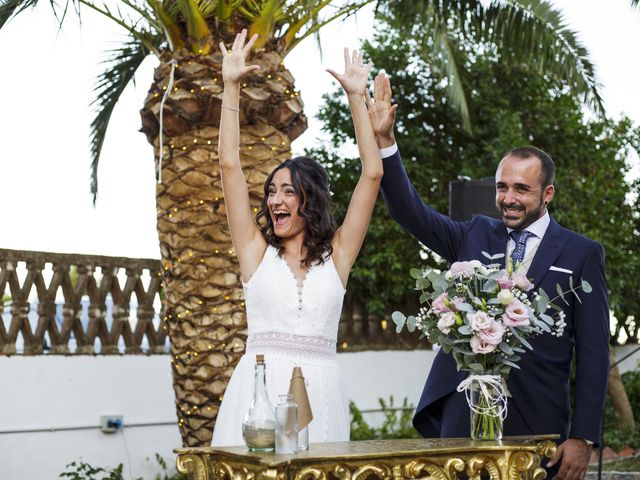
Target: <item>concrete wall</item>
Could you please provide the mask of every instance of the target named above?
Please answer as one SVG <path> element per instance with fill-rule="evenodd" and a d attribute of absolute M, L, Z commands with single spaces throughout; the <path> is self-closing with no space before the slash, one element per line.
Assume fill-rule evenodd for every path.
<path fill-rule="evenodd" d="M 29 357 L 0 357 L 0 479 L 50 480 L 58 477 L 68 463 L 81 459 L 95 466 L 112 467 L 124 462 L 126 477 L 152 479 L 159 469 L 153 454 L 158 453 L 170 463 L 174 462 L 173 449 L 181 444 L 176 422 L 168 356 L 59 356 L 48 355 Z M 406 395 L 414 402 L 419 394 L 432 354 L 429 350 L 408 352 L 372 352 L 341 354 L 339 356 L 350 398 L 363 410 L 378 408 L 378 397 L 387 398 L 393 393 L 399 404 Z M 123 415 L 125 428 L 118 433 L 106 434 L 98 429 L 100 415 Z"/>
<path fill-rule="evenodd" d="M 159 470 L 153 455 L 157 453 L 173 464 L 172 450 L 181 444 L 176 424 L 168 356 L 60 356 L 45 355 L 30 357 L 0 357 L 0 479 L 50 480 L 58 477 L 68 463 L 81 459 L 95 466 L 114 467 L 120 463 L 125 463 L 125 477 L 152 479 Z M 400 405 L 404 396 L 416 405 L 433 358 L 433 352 L 425 350 L 402 352 L 388 351 L 338 354 L 350 398 L 363 410 L 378 409 L 378 399 L 394 395 L 395 405 Z M 99 431 L 99 417 L 106 414 L 123 416 L 126 427 L 118 433 L 106 434 Z M 621 364 L 622 371 L 638 367 L 639 353 Z M 617 352 L 617 359 L 631 351 L 633 347 L 627 346 Z M 375 422 L 375 415 L 370 415 L 371 421 Z"/>

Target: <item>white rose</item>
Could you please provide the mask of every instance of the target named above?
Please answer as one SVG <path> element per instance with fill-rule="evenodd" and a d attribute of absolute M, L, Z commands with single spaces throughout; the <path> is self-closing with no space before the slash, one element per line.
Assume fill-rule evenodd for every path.
<path fill-rule="evenodd" d="M 508 289 L 501 289 L 497 296 L 497 298 L 503 306 L 504 305 L 508 305 L 514 300 L 514 296 L 512 292 Z"/>

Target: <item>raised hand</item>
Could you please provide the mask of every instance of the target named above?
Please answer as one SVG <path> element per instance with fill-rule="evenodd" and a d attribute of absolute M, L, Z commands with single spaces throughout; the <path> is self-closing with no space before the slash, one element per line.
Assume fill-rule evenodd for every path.
<path fill-rule="evenodd" d="M 350 55 L 348 47 L 344 49 L 345 71 L 342 75 L 331 69 L 326 69 L 341 85 L 347 95 L 360 95 L 364 96 L 367 88 L 367 81 L 371 68 L 371 64 L 364 64 L 362 53 L 355 50 Z"/>
<path fill-rule="evenodd" d="M 372 125 L 375 132 L 378 143 L 381 148 L 389 146 L 395 142 L 393 132 L 397 108 L 397 104 L 392 105 L 391 101 L 392 97 L 390 82 L 385 73 L 381 71 L 375 78 L 374 83 L 374 96 L 372 100 L 367 91 L 366 98 Z"/>
<path fill-rule="evenodd" d="M 232 83 L 239 83 L 240 79 L 247 74 L 253 71 L 260 69 L 260 65 L 246 65 L 245 61 L 258 35 L 254 34 L 245 45 L 247 30 L 243 29 L 240 33 L 236 35 L 231 51 L 228 51 L 222 41 L 219 45 L 223 55 L 222 70 L 223 80 L 225 84 Z"/>

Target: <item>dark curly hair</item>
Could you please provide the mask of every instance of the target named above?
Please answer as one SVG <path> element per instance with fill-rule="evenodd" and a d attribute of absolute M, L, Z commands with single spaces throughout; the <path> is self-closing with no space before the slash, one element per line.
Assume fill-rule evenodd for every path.
<path fill-rule="evenodd" d="M 333 251 L 331 243 L 337 228 L 335 219 L 333 215 L 333 207 L 329 190 L 329 177 L 324 168 L 316 161 L 308 157 L 300 156 L 285 161 L 271 172 L 264 185 L 264 195 L 261 202 L 261 207 L 255 218 L 267 243 L 277 248 L 279 256 L 284 254 L 283 239 L 275 235 L 272 220 L 267 205 L 269 187 L 276 172 L 287 167 L 290 171 L 293 187 L 300 201 L 297 214 L 305 219 L 304 236 L 303 244 L 307 252 L 307 256 L 300 262 L 307 268 L 314 264 L 322 264 Z"/>

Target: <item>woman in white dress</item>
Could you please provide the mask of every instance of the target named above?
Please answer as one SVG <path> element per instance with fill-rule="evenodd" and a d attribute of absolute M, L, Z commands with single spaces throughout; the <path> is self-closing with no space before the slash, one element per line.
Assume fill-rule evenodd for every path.
<path fill-rule="evenodd" d="M 305 377 L 313 415 L 309 428 L 309 443 L 349 440 L 350 417 L 336 354 L 337 331 L 347 278 L 363 242 L 376 200 L 383 172 L 381 159 L 366 103 L 374 106 L 366 91 L 370 66 L 362 63 L 362 55 L 345 49 L 345 73 L 341 74 L 328 70 L 339 82 L 347 95 L 354 122 L 357 143 L 362 163 L 362 173 L 355 189 L 343 224 L 337 229 L 332 213 L 328 177 L 324 169 L 314 160 L 304 157 L 287 160 L 275 169 L 267 179 L 261 209 L 254 219 L 250 205 L 248 191 L 239 156 L 239 95 L 241 78 L 260 66 L 246 66 L 245 61 L 257 36 L 252 37 L 245 45 L 247 31 L 243 30 L 236 38 L 230 51 L 220 44 L 223 55 L 222 73 L 224 83 L 219 142 L 219 157 L 226 209 L 234 248 L 239 261 L 244 290 L 248 324 L 247 350 L 232 375 L 217 417 L 212 440 L 212 446 L 243 445 L 241 424 L 252 400 L 255 358 L 258 353 L 265 355 L 267 387 L 273 401 L 277 395 L 287 393 L 293 366 L 301 366 Z"/>

